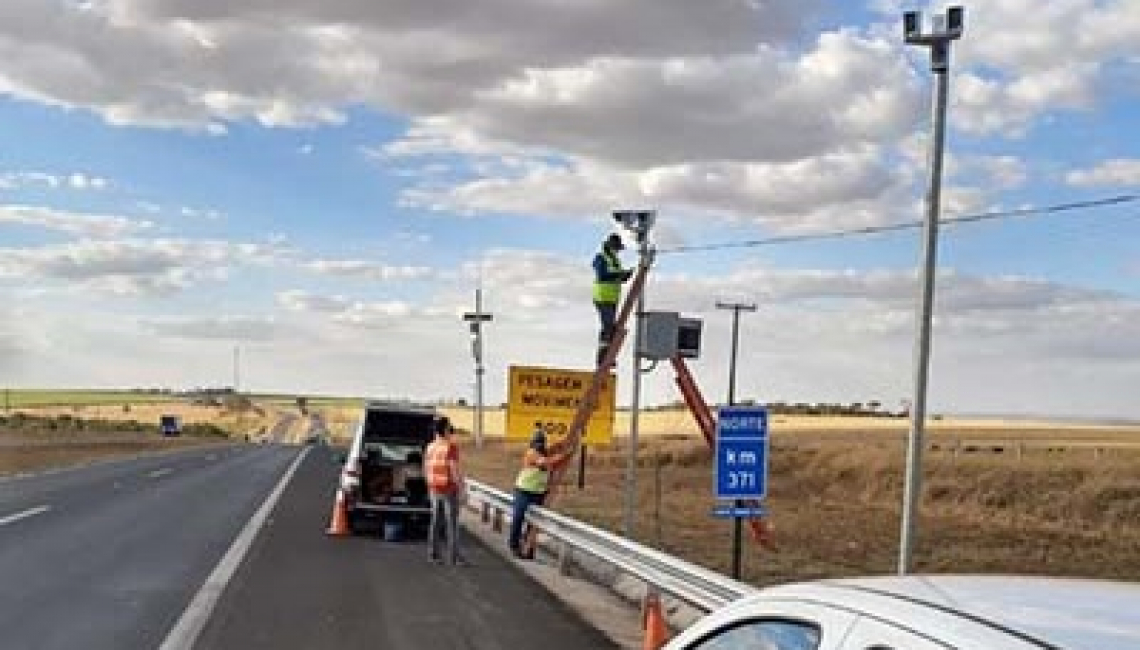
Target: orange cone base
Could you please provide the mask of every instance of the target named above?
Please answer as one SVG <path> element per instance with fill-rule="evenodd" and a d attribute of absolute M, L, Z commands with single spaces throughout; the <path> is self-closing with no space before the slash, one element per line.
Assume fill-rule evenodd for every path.
<path fill-rule="evenodd" d="M 349 527 L 345 503 L 343 493 L 338 490 L 329 527 L 326 532 L 327 535 L 334 536 L 347 536 L 351 534 Z"/>
<path fill-rule="evenodd" d="M 644 650 L 660 650 L 668 641 L 669 635 L 668 628 L 661 607 L 659 599 L 653 598 L 647 603 L 645 621 Z"/>

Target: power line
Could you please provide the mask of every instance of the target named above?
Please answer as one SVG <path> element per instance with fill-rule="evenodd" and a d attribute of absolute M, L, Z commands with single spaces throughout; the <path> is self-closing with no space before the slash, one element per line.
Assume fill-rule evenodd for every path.
<path fill-rule="evenodd" d="M 658 254 L 688 253 L 740 248 L 747 248 L 781 244 L 844 238 L 885 233 L 920 228 L 924 225 L 922 220 L 825 232 L 775 236 L 766 238 L 714 244 L 683 246 L 659 249 Z M 1032 216 L 1123 204 L 1140 200 L 1140 195 L 1127 194 L 1106 198 L 1057 204 L 1035 208 L 1026 208 L 966 215 L 940 219 L 939 224 L 950 225 L 981 222 L 1015 217 Z"/>

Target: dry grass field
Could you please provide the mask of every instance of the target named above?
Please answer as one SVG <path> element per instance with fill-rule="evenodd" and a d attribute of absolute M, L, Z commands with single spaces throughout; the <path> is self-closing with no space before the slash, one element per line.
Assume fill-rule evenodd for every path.
<path fill-rule="evenodd" d="M 225 442 L 227 438 L 223 431 L 210 427 L 189 427 L 185 435 L 169 438 L 158 436 L 155 425 L 124 421 L 78 418 L 68 415 L 30 415 L 19 413 L 0 418 L 0 475 L 39 471 L 50 468 L 78 465 L 94 461 L 152 452 Z"/>
<path fill-rule="evenodd" d="M 932 450 L 926 456 L 925 493 L 916 558 L 920 570 L 1038 573 L 1140 579 L 1140 449 L 1119 445 L 1140 441 L 1140 428 L 1076 427 L 1043 423 L 945 423 L 933 427 Z M 895 568 L 903 476 L 905 421 L 888 428 L 864 419 L 847 419 L 846 426 L 833 422 L 773 422 L 769 506 L 779 548 L 777 552 L 762 550 L 745 535 L 745 578 L 759 585 L 798 579 L 892 572 Z M 704 442 L 689 434 L 648 433 L 639 449 L 637 537 L 644 542 L 725 572 L 730 561 L 731 523 L 713 517 L 711 455 Z M 626 450 L 620 441 L 610 449 L 590 449 L 585 490 L 578 490 L 571 470 L 557 502 L 558 509 L 617 531 L 621 529 Z M 509 488 L 522 445 L 491 438 L 479 451 L 466 441 L 469 474 Z"/>
<path fill-rule="evenodd" d="M 961 419 L 956 418 L 930 421 L 927 428 L 931 436 L 949 438 L 999 440 L 1045 440 L 1056 441 L 1061 438 L 1071 441 L 1133 442 L 1140 445 L 1140 425 L 1131 427 L 1110 425 L 1061 423 L 1057 422 L 990 419 Z M 905 436 L 909 428 L 909 420 L 899 418 L 785 415 L 776 415 L 771 418 L 770 425 L 773 434 L 792 433 L 804 436 L 833 437 L 862 437 L 868 434 L 896 434 L 900 437 Z M 699 430 L 687 410 L 655 410 L 642 412 L 639 417 L 639 434 L 649 437 L 686 435 L 699 436 Z M 502 409 L 494 408 L 485 410 L 484 425 L 488 436 L 501 436 L 505 430 L 506 412 Z M 442 410 L 458 428 L 470 431 L 474 429 L 474 412 L 472 408 L 447 407 Z M 629 429 L 630 419 L 628 410 L 620 410 L 615 414 L 614 435 L 624 435 Z"/>
<path fill-rule="evenodd" d="M 930 423 L 921 527 L 916 557 L 919 570 L 1017 572 L 1140 579 L 1140 428 L 1031 422 L 944 420 Z M 780 550 L 764 551 L 745 536 L 745 578 L 759 584 L 818 577 L 893 572 L 896 560 L 906 420 L 881 418 L 773 416 L 769 507 Z M 731 523 L 713 517 L 711 455 L 686 411 L 651 411 L 641 414 L 636 535 L 642 541 L 723 571 L 729 567 Z M 115 403 L 39 407 L 32 412 L 55 419 L 138 420 L 138 430 L 77 430 L 65 426 L 13 429 L 10 419 L 0 425 L 0 474 L 215 441 L 207 438 L 162 439 L 153 432 L 160 413 L 175 413 L 185 422 L 213 424 L 234 436 L 256 438 L 298 411 L 288 402 L 258 403 L 258 409 L 237 412 L 185 403 L 132 403 L 127 411 Z M 586 489 L 578 490 L 571 470 L 556 508 L 613 530 L 621 528 L 627 442 L 620 438 L 611 446 L 589 450 Z M 486 413 L 487 443 L 479 450 L 463 435 L 469 474 L 508 489 L 523 446 L 502 439 L 504 412 L 492 408 Z M 309 403 L 336 440 L 347 441 L 361 411 L 351 400 Z M 463 432 L 473 429 L 472 409 L 443 409 Z M 298 416 L 282 440 L 299 441 L 311 423 Z M 628 431 L 628 413 L 620 411 L 614 431 Z"/>

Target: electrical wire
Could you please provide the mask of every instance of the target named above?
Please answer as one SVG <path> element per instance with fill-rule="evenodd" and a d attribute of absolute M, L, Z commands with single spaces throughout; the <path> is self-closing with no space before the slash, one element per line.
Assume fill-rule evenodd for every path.
<path fill-rule="evenodd" d="M 680 246 L 658 249 L 657 254 L 666 254 L 700 252 L 824 240 L 878 234 L 920 228 L 925 224 L 923 220 L 824 232 L 774 236 L 760 239 L 712 244 Z M 1106 198 L 1057 204 L 1040 207 L 981 213 L 940 219 L 939 225 L 953 225 L 965 223 L 974 223 L 1009 218 L 1040 215 L 1124 204 L 1140 200 L 1140 195 L 1127 194 Z"/>

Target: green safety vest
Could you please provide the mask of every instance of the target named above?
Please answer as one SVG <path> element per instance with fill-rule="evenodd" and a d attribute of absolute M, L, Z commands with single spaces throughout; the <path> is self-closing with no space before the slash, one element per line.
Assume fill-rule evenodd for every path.
<path fill-rule="evenodd" d="M 598 281 L 596 280 L 593 287 L 593 301 L 598 303 L 611 304 L 619 303 L 621 286 L 621 281 Z M 623 270 L 621 266 L 620 261 L 615 254 L 608 250 L 603 250 L 602 253 L 607 265 L 607 270 L 612 273 L 619 273 Z"/>
<path fill-rule="evenodd" d="M 549 472 L 544 469 L 536 467 L 525 467 L 519 473 L 516 482 L 516 487 L 527 492 L 541 494 L 547 492 L 548 484 Z"/>

